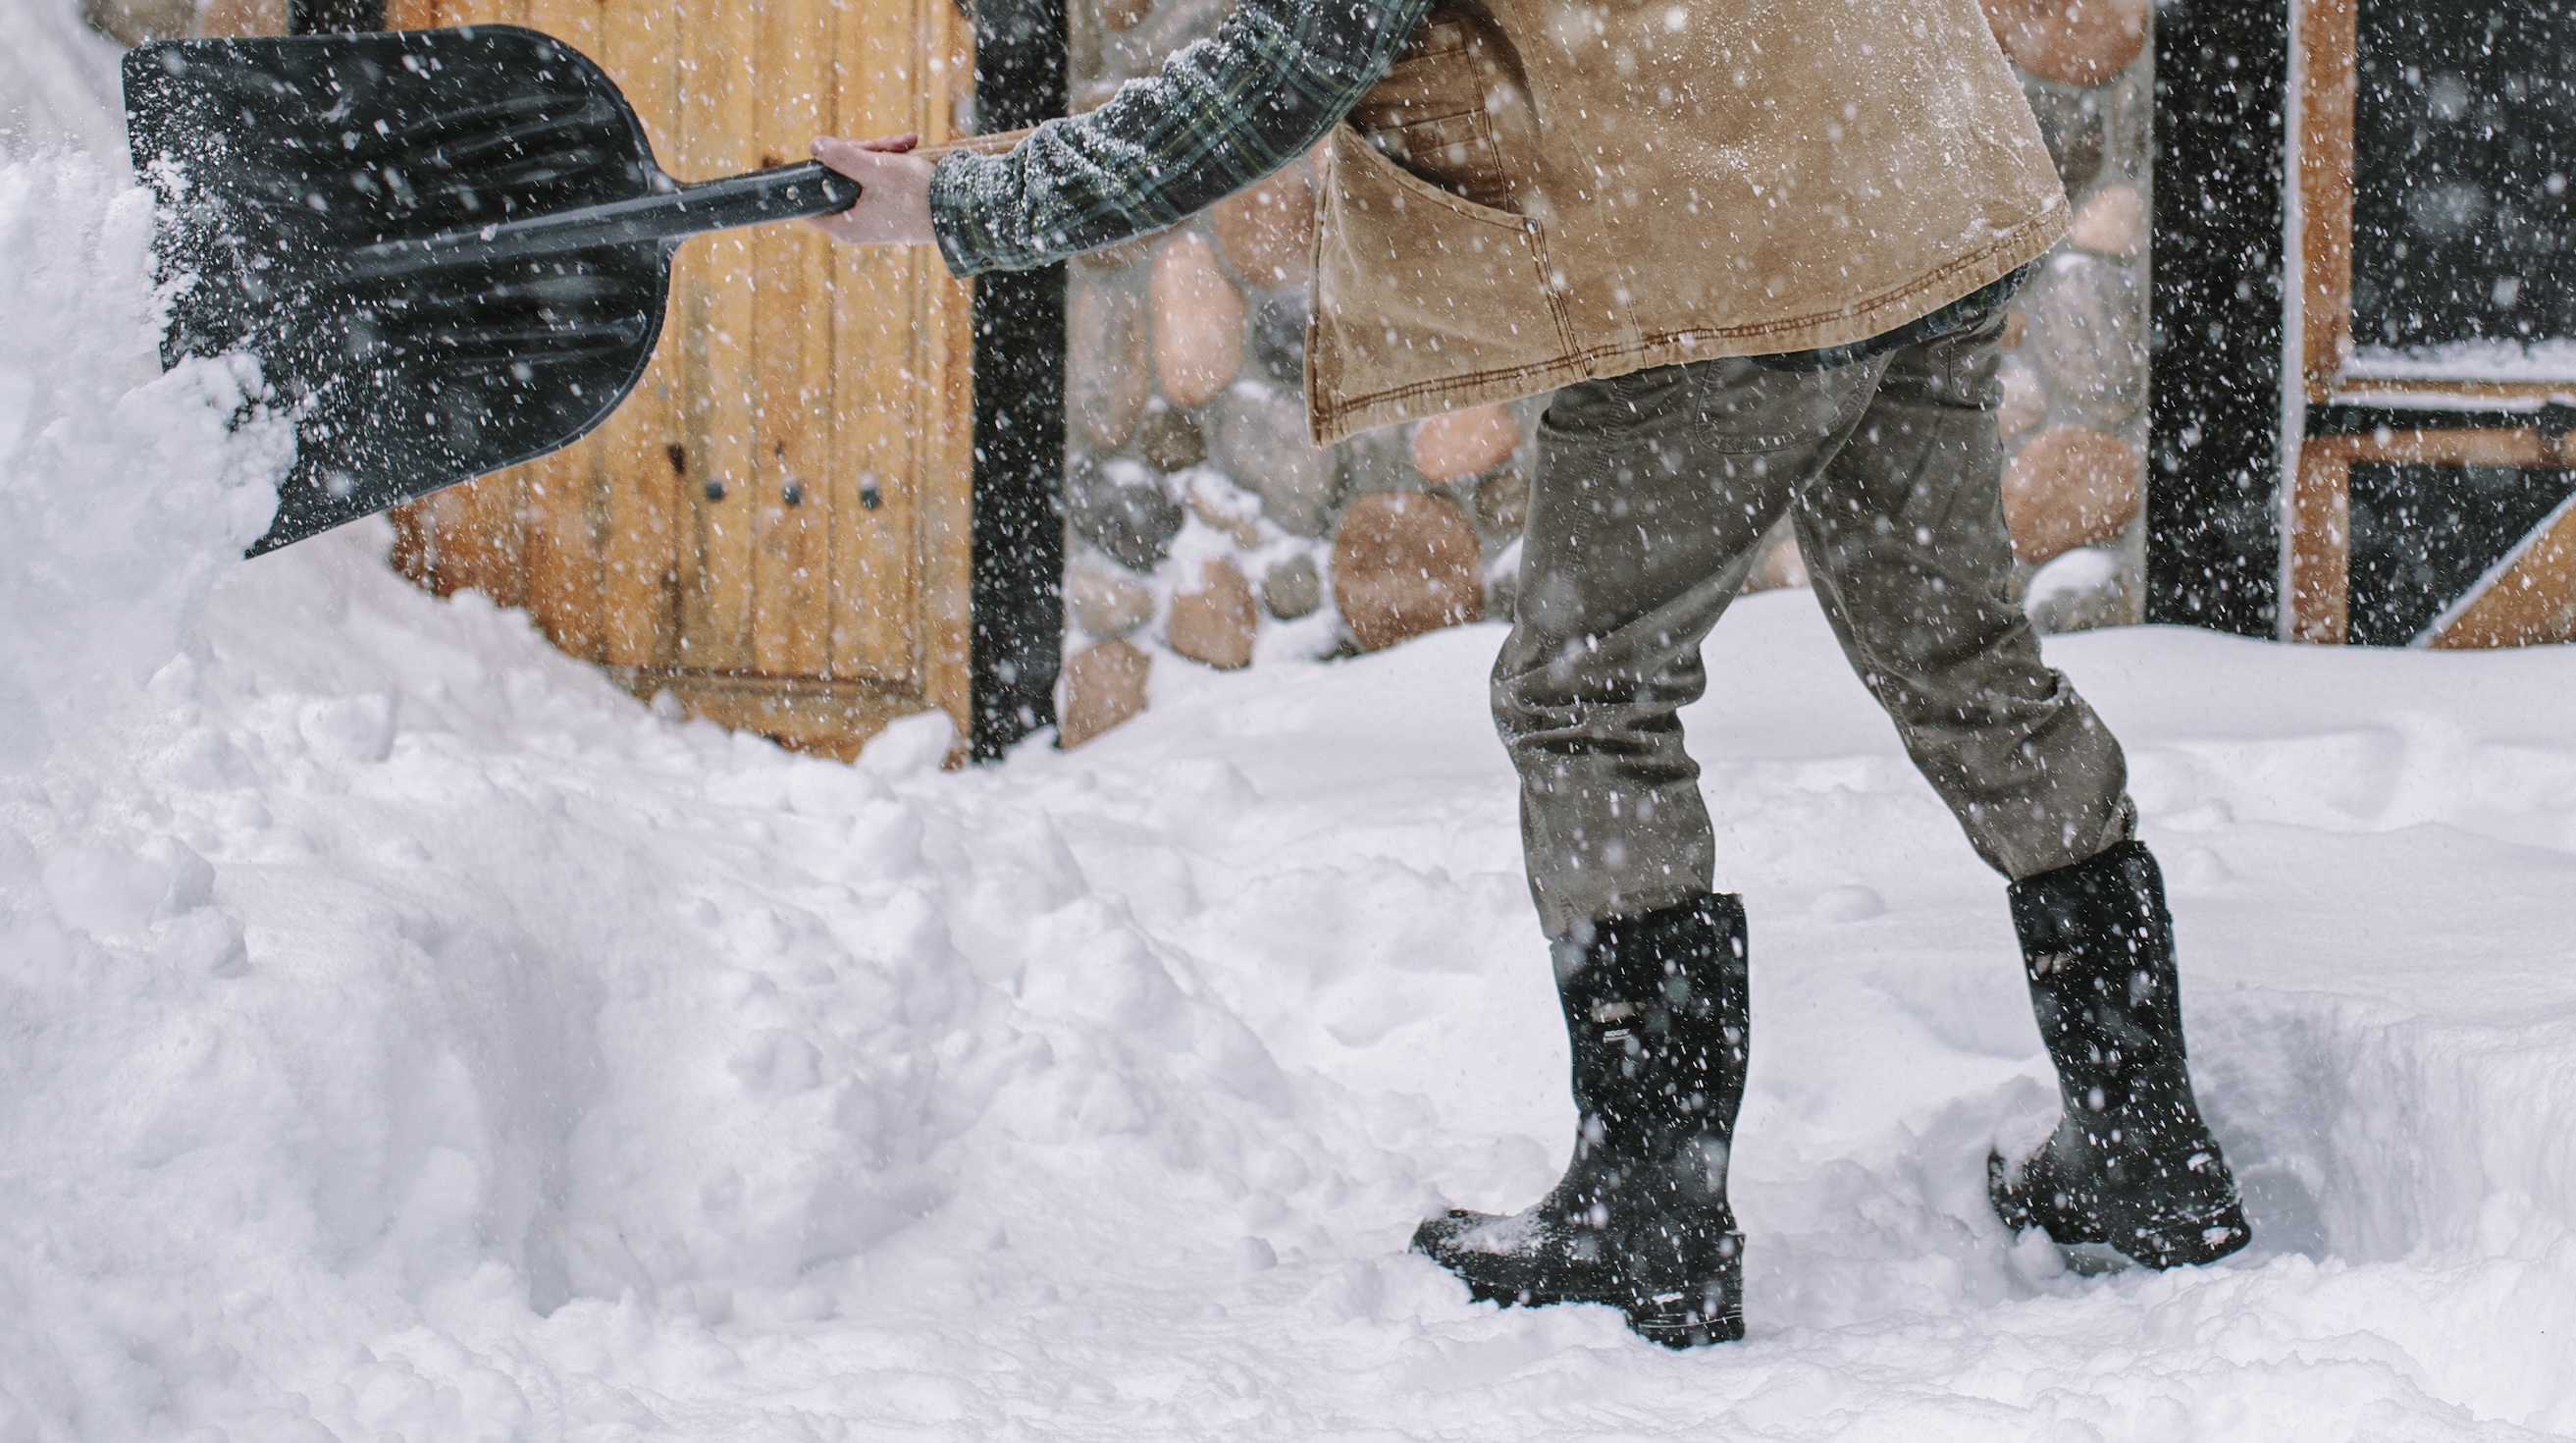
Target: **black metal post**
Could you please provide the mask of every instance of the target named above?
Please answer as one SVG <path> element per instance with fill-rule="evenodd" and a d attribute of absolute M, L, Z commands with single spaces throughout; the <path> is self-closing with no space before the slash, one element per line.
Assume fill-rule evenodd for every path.
<path fill-rule="evenodd" d="M 2146 619 L 2272 636 L 2278 611 L 2279 535 L 2274 507 L 2281 473 L 2285 219 L 2284 127 L 2290 21 L 2286 0 L 2167 0 L 2157 6 L 2153 251 L 2153 347 Z"/>
<path fill-rule="evenodd" d="M 1066 275 L 1062 265 L 1029 272 L 987 275 L 976 282 L 975 301 L 971 702 L 971 751 L 978 761 L 999 758 L 1012 743 L 1055 722 L 1054 690 L 1062 651 L 1063 511 Z M 1065 0 L 981 0 L 976 11 L 977 63 L 975 100 L 978 130 L 989 133 L 1032 125 L 1065 113 L 1068 97 Z"/>

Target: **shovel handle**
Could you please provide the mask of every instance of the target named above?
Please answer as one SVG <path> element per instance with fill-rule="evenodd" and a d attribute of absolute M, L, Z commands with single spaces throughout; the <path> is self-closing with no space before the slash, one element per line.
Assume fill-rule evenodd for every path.
<path fill-rule="evenodd" d="M 566 211 L 365 246 L 347 254 L 342 274 L 363 278 L 385 277 L 462 262 L 482 264 L 537 258 L 596 247 L 647 242 L 675 244 L 689 236 L 750 225 L 835 213 L 848 208 L 860 197 L 861 185 L 813 160 L 692 185 L 679 185 L 654 171 L 654 194 Z"/>

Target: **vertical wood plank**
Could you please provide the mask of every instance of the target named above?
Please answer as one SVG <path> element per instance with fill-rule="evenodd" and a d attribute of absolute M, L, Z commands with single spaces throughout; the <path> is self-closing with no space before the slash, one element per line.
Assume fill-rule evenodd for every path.
<path fill-rule="evenodd" d="M 826 295 L 829 242 L 808 226 L 760 227 L 751 237 L 755 285 L 755 393 L 758 398 L 757 504 L 755 508 L 753 662 L 764 674 L 820 678 L 827 668 L 829 562 L 827 500 L 831 395 L 831 328 Z M 832 0 L 770 0 L 761 10 L 756 52 L 758 73 L 757 164 L 765 168 L 804 158 L 807 144 L 829 121 L 834 22 Z"/>
<path fill-rule="evenodd" d="M 2303 381 L 2310 404 L 2326 405 L 2351 354 L 2352 218 L 2353 211 L 2358 0 L 2304 0 L 2298 35 L 2304 74 L 2298 119 L 2302 325 L 2301 340 Z"/>
<path fill-rule="evenodd" d="M 924 433 L 932 439 L 915 462 L 923 504 L 917 543 L 922 560 L 920 596 L 922 689 L 926 702 L 949 713 L 962 740 L 972 732 L 973 322 L 972 284 L 955 280 L 935 254 L 914 257 L 923 277 L 916 334 L 926 339 L 923 370 L 939 379 L 936 418 L 925 418 Z M 918 0 L 931 63 L 919 93 L 924 137 L 939 140 L 956 138 L 957 89 L 970 85 L 975 63 L 973 25 L 954 7 L 935 0 Z"/>
<path fill-rule="evenodd" d="M 532 615 L 558 647 L 572 655 L 595 660 L 600 658 L 600 586 L 603 546 L 598 524 L 599 450 L 595 435 L 523 467 L 525 601 Z M 524 0 L 523 24 L 564 42 L 585 56 L 598 55 L 602 28 L 601 0 Z"/>
<path fill-rule="evenodd" d="M 923 358 L 936 348 L 921 329 L 919 268 L 911 256 L 891 250 L 847 248 L 835 259 L 831 319 L 837 364 L 830 642 L 834 674 L 909 686 L 917 680 L 919 640 L 917 542 L 921 465 L 944 395 Z M 846 0 L 837 15 L 837 130 L 849 136 L 869 137 L 922 129 L 923 76 L 938 33 L 920 0 Z"/>
<path fill-rule="evenodd" d="M 685 370 L 682 318 L 668 315 L 654 360 L 633 394 L 596 436 L 603 481 L 600 659 L 615 666 L 664 667 L 678 662 L 678 554 L 686 451 L 677 420 L 677 395 Z M 606 16 L 597 57 L 633 105 L 656 155 L 668 163 L 680 128 L 677 0 L 618 0 Z"/>
<path fill-rule="evenodd" d="M 2320 644 L 2342 644 L 2349 633 L 2349 475 L 2354 456 L 2349 437 L 2312 438 L 2302 449 L 2292 490 L 2289 523 L 2289 639 Z"/>
<path fill-rule="evenodd" d="M 446 528 L 439 550 L 439 573 L 451 586 L 481 590 L 499 606 L 516 607 L 524 601 L 522 558 L 524 538 L 520 471 L 511 469 L 450 488 L 456 521 Z"/>
<path fill-rule="evenodd" d="M 420 583 L 442 596 L 466 587 L 495 595 L 517 591 L 518 524 L 515 477 L 504 474 L 462 484 L 397 509 L 395 564 Z M 497 17 L 480 13 L 489 0 L 387 0 L 386 23 L 393 28 L 427 28 L 458 25 Z"/>
<path fill-rule="evenodd" d="M 705 631 L 705 517 L 700 513 L 707 458 L 691 451 L 697 440 L 695 396 L 706 366 L 703 336 L 715 263 L 710 245 L 702 241 L 682 245 L 674 255 L 672 288 L 663 353 L 669 368 L 668 464 L 674 474 L 673 553 L 673 635 L 667 665 L 684 668 L 700 665 L 697 638 Z M 714 20 L 707 12 L 711 0 L 671 0 L 671 134 L 661 162 L 670 173 L 683 180 L 702 179 L 691 140 L 692 129 L 703 124 L 695 67 L 702 34 Z"/>
<path fill-rule="evenodd" d="M 499 606 L 516 607 L 525 603 L 525 501 L 522 469 L 512 469 L 456 486 L 458 522 L 442 547 L 442 572 L 454 574 L 454 584 L 482 591 Z M 448 24 L 523 23 L 525 7 L 521 0 L 449 0 L 443 12 Z"/>
<path fill-rule="evenodd" d="M 436 539 L 426 500 L 395 505 L 386 513 L 396 536 L 386 559 L 395 570 L 421 588 L 435 590 L 435 553 Z"/>
<path fill-rule="evenodd" d="M 837 258 L 832 305 L 838 408 L 834 441 L 831 660 L 836 675 L 910 686 L 917 678 L 917 535 L 920 512 L 921 457 L 944 397 L 941 378 L 918 363 L 927 338 L 920 336 L 915 258 L 898 253 L 851 248 Z"/>
<path fill-rule="evenodd" d="M 758 410 L 752 342 L 756 319 L 751 239 L 739 230 L 693 240 L 683 249 L 697 251 L 683 429 L 689 462 L 688 498 L 695 523 L 696 583 L 684 591 L 682 649 L 685 665 L 720 671 L 749 670 L 754 575 L 752 549 L 758 478 L 754 460 Z M 684 179 L 706 179 L 750 169 L 756 157 L 753 143 L 757 76 L 752 73 L 759 7 L 755 0 L 687 0 L 683 52 L 681 171 Z"/>
<path fill-rule="evenodd" d="M 685 444 L 676 437 L 673 377 L 679 372 L 676 342 L 668 342 L 619 415 L 599 436 L 601 530 L 599 660 L 618 666 L 668 666 L 678 662 L 678 553 Z"/>
<path fill-rule="evenodd" d="M 645 131 L 647 142 L 657 162 L 669 170 L 678 164 L 683 127 L 682 74 L 682 0 L 603 0 L 599 48 L 592 56 L 616 82 Z"/>
<path fill-rule="evenodd" d="M 923 497 L 919 545 L 921 549 L 922 684 L 925 700 L 950 714 L 962 739 L 972 729 L 973 393 L 973 309 L 970 283 L 955 280 L 935 258 L 918 260 L 930 273 L 924 292 L 924 332 L 937 338 L 933 361 L 940 399 L 936 447 L 921 458 L 919 473 Z"/>
<path fill-rule="evenodd" d="M 454 0 L 387 0 L 385 10 L 387 26 L 392 29 L 434 28 L 454 23 L 447 17 Z"/>
<path fill-rule="evenodd" d="M 533 619 L 559 649 L 586 660 L 598 660 L 598 539 L 593 528 L 592 503 L 596 455 L 588 440 L 519 467 L 522 508 L 522 601 Z"/>
<path fill-rule="evenodd" d="M 675 483 L 673 575 L 677 596 L 673 666 L 698 666 L 702 660 L 700 640 L 707 628 L 705 594 L 707 521 L 702 493 L 709 473 L 708 457 L 700 451 L 697 397 L 707 367 L 704 334 L 716 263 L 705 244 L 685 244 L 675 253 L 670 311 L 666 321 L 672 382 L 670 423 L 674 437 L 667 455 Z"/>
<path fill-rule="evenodd" d="M 458 548 L 466 539 L 468 493 L 460 486 L 435 493 L 396 509 L 396 544 L 389 559 L 407 576 L 439 596 L 447 596 L 467 583 Z"/>

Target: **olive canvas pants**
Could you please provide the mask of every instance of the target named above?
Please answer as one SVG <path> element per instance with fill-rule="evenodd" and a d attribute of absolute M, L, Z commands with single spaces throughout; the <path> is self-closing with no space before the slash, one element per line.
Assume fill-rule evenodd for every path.
<path fill-rule="evenodd" d="M 1541 424 L 1515 623 L 1492 672 L 1494 717 L 1519 773 L 1524 844 L 1531 891 L 1551 937 L 1592 919 L 1654 911 L 1713 888 L 1713 832 L 1676 714 L 1708 685 L 1700 644 L 1745 582 L 1762 537 L 1788 512 L 1819 601 L 1851 664 L 1891 717 L 1911 758 L 1953 811 L 1980 857 L 2014 881 L 2086 859 L 2130 836 L 2134 822 L 2120 746 L 2063 676 L 2043 664 L 2034 633 L 2011 593 L 2012 553 L 2000 499 L 1998 315 L 1944 337 L 1827 371 L 1793 372 L 1733 358 L 1648 370 L 1557 391 Z"/>

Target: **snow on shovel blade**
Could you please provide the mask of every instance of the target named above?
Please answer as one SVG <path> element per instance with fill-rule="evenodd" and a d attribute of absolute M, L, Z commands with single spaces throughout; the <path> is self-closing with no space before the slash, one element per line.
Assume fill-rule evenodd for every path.
<path fill-rule="evenodd" d="M 163 362 L 246 349 L 260 360 L 273 404 L 295 418 L 299 446 L 271 530 L 250 549 L 254 556 L 394 504 L 562 448 L 602 423 L 642 375 L 663 324 L 672 248 L 687 234 L 846 209 L 859 187 L 811 163 L 686 187 L 662 173 L 631 110 L 603 71 L 559 41 L 515 26 L 367 35 L 146 44 L 127 53 L 124 82 L 132 159 L 162 201 L 158 247 L 163 281 L 176 283 Z"/>

